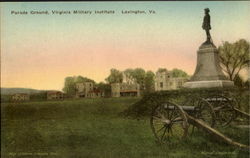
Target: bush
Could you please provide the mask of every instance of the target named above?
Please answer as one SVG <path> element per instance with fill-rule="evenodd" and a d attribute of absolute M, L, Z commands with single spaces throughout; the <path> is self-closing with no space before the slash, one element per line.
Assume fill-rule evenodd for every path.
<path fill-rule="evenodd" d="M 33 101 L 37 101 L 46 100 L 47 98 L 47 93 L 46 92 L 43 92 L 39 93 L 35 93 L 30 95 L 30 100 Z"/>
<path fill-rule="evenodd" d="M 234 87 L 232 88 L 213 88 L 191 89 L 184 89 L 164 91 L 156 92 L 145 95 L 142 99 L 128 107 L 123 113 L 123 115 L 137 118 L 151 115 L 151 112 L 154 107 L 159 103 L 168 100 L 166 101 L 172 102 L 179 105 L 183 105 L 186 102 L 192 98 L 199 97 L 203 98 L 215 95 L 221 95 L 225 96 L 229 98 L 234 98 L 236 99 L 238 103 L 237 108 L 246 112 L 249 112 L 249 91 L 246 89 L 239 89 Z"/>

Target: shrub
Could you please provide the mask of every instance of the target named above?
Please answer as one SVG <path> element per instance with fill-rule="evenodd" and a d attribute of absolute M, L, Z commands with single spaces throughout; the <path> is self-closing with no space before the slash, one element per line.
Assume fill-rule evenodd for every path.
<path fill-rule="evenodd" d="M 145 95 L 142 99 L 128 107 L 123 113 L 123 115 L 137 118 L 150 115 L 153 108 L 159 103 L 167 100 L 168 101 L 175 103 L 179 105 L 183 105 L 186 102 L 192 98 L 202 98 L 211 96 L 216 95 L 221 95 L 225 96 L 229 98 L 234 98 L 236 99 L 238 103 L 237 108 L 246 112 L 250 111 L 249 110 L 249 91 L 246 89 L 239 89 L 235 87 L 231 88 L 213 88 L 191 89 L 184 89 L 164 91 L 156 92 Z"/>

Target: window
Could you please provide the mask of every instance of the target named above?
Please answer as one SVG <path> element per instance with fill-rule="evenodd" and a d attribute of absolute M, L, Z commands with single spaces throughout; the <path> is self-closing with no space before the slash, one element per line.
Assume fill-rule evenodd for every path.
<path fill-rule="evenodd" d="M 160 82 L 160 87 L 163 88 L 163 82 Z"/>

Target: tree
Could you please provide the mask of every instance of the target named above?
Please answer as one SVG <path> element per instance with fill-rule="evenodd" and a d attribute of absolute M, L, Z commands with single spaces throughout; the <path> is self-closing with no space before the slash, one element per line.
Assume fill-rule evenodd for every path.
<path fill-rule="evenodd" d="M 172 73 L 172 77 L 188 77 L 188 74 L 184 71 L 180 69 L 175 68 L 169 73 Z"/>
<path fill-rule="evenodd" d="M 135 82 L 135 78 L 133 76 L 134 70 L 130 68 L 129 68 L 124 71 L 123 72 L 126 78 L 125 81 L 124 79 L 123 77 L 124 82 L 123 80 L 123 82 L 135 83 L 133 82 Z"/>
<path fill-rule="evenodd" d="M 45 91 L 43 91 L 39 93 L 31 93 L 30 96 L 30 100 L 36 101 L 41 100 L 46 100 L 47 98 L 47 92 Z"/>
<path fill-rule="evenodd" d="M 95 81 L 86 77 L 78 76 L 76 77 L 74 77 L 75 84 L 76 83 L 87 82 L 91 82 L 95 83 Z"/>
<path fill-rule="evenodd" d="M 132 83 L 138 83 L 140 85 L 140 89 L 143 90 L 145 86 L 144 85 L 145 75 L 146 73 L 144 69 L 140 68 L 133 69 L 129 68 L 124 71 L 123 72 L 126 77 L 126 78 L 125 82 Z"/>
<path fill-rule="evenodd" d="M 188 77 L 188 74 L 184 71 L 180 69 L 175 68 L 170 71 L 169 71 L 165 68 L 160 68 L 156 71 L 161 73 L 162 72 L 167 72 L 171 74 L 173 78 L 174 77 Z"/>
<path fill-rule="evenodd" d="M 95 81 L 86 77 L 78 76 L 68 76 L 70 77 L 66 77 L 65 79 L 63 91 L 69 95 L 70 96 L 71 96 L 75 95 L 76 91 L 76 83 L 85 82 L 91 82 L 95 83 Z"/>
<path fill-rule="evenodd" d="M 247 80 L 244 85 L 245 88 L 249 89 L 250 88 L 250 84 L 249 80 Z"/>
<path fill-rule="evenodd" d="M 242 88 L 245 86 L 245 83 L 242 78 L 238 75 L 237 74 L 234 78 L 234 84 L 239 87 Z"/>
<path fill-rule="evenodd" d="M 123 77 L 122 72 L 118 70 L 113 68 L 113 69 L 110 70 L 110 75 L 105 79 L 109 84 L 116 83 L 122 83 Z"/>
<path fill-rule="evenodd" d="M 133 69 L 129 68 L 122 72 L 118 70 L 114 69 L 111 69 L 110 74 L 105 80 L 109 83 L 122 83 L 124 79 L 124 82 L 132 83 L 136 83 L 140 85 L 140 90 L 143 92 L 150 92 L 154 90 L 154 78 L 155 74 L 151 71 L 147 71 L 147 73 L 144 69 L 140 68 L 137 68 Z M 125 76 L 127 78 L 122 78 Z"/>
<path fill-rule="evenodd" d="M 104 92 L 105 96 L 111 96 L 111 88 L 110 84 L 106 84 L 102 82 L 101 82 L 96 85 L 98 89 Z"/>
<path fill-rule="evenodd" d="M 146 92 L 150 92 L 154 91 L 154 80 L 155 74 L 151 71 L 147 71 L 145 77 L 144 81 L 145 85 L 145 90 Z"/>
<path fill-rule="evenodd" d="M 221 66 L 223 71 L 228 75 L 229 79 L 233 81 L 236 76 L 238 76 L 240 71 L 244 68 L 248 66 L 249 60 L 249 56 L 250 52 L 249 47 L 249 42 L 244 39 L 241 39 L 235 42 L 236 43 L 223 42 L 222 46 L 219 46 L 218 51 L 219 49 L 219 55 Z"/>
<path fill-rule="evenodd" d="M 168 70 L 165 68 L 158 68 L 157 72 L 161 72 L 159 73 L 163 72 L 167 72 Z"/>
<path fill-rule="evenodd" d="M 143 90 L 145 89 L 145 84 L 144 86 L 145 82 L 144 84 L 145 78 L 146 73 L 144 69 L 141 68 L 137 68 L 133 70 L 132 75 L 132 76 L 140 86 L 140 89 Z"/>
<path fill-rule="evenodd" d="M 75 94 L 76 91 L 75 86 L 75 77 L 66 77 L 65 79 L 63 91 L 69 95 L 70 95 L 70 96 Z"/>

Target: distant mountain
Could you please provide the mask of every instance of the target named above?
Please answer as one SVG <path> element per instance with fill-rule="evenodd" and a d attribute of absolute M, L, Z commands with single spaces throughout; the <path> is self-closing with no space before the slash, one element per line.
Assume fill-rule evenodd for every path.
<path fill-rule="evenodd" d="M 2 95 L 6 95 L 18 93 L 27 93 L 29 94 L 34 93 L 38 93 L 47 91 L 49 90 L 41 90 L 26 88 L 1 88 L 1 93 Z"/>

